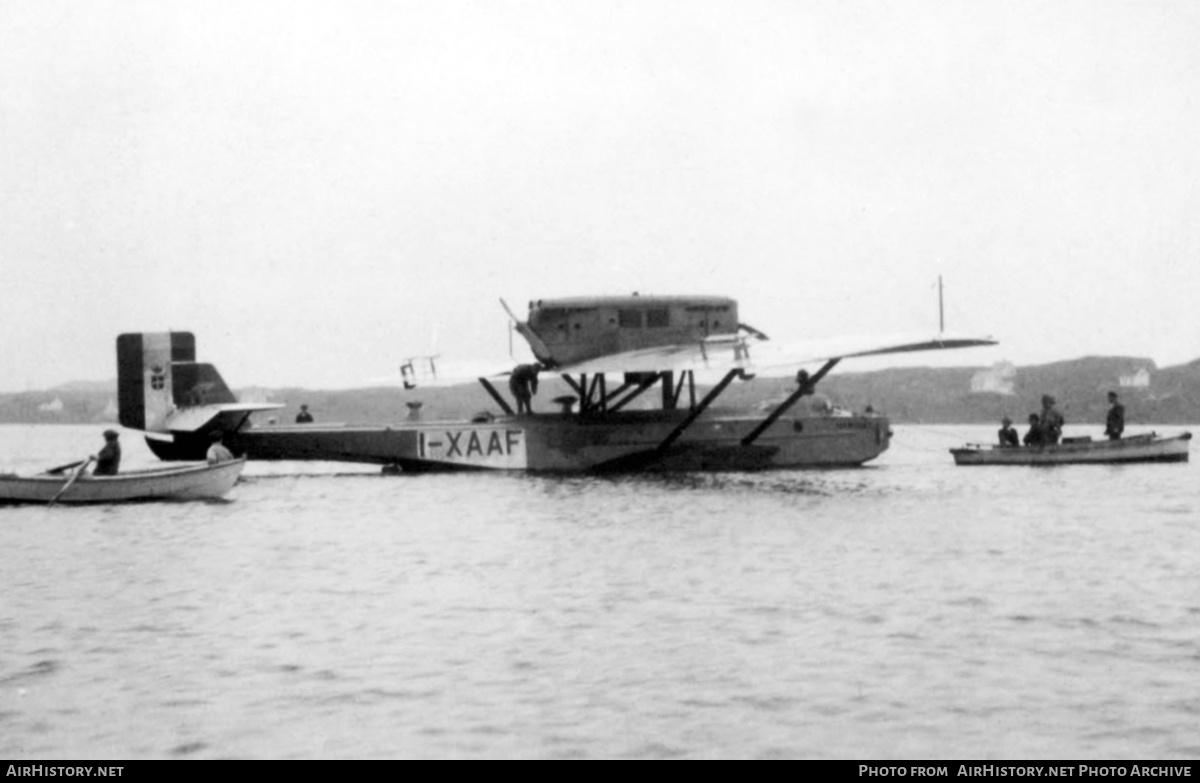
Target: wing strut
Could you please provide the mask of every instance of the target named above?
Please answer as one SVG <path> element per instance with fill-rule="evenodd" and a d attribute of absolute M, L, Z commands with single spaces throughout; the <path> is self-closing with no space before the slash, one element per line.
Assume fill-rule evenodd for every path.
<path fill-rule="evenodd" d="M 814 376 L 810 377 L 802 370 L 798 373 L 797 378 L 800 387 L 778 406 L 758 425 L 740 441 L 742 446 L 749 446 L 782 415 L 804 396 L 812 394 L 816 384 L 831 370 L 837 365 L 840 358 L 830 359 Z"/>
<path fill-rule="evenodd" d="M 643 373 L 639 374 L 626 374 L 627 381 L 611 394 L 614 398 L 625 392 L 636 384 L 636 388 L 625 397 L 614 402 L 608 409 L 610 413 L 615 413 L 623 408 L 659 381 L 662 375 L 658 373 Z M 635 380 L 628 380 L 633 375 Z"/>
<path fill-rule="evenodd" d="M 507 416 L 513 416 L 514 412 L 505 399 L 499 394 L 490 381 L 483 377 L 477 378 L 483 387 L 494 399 Z"/>
<path fill-rule="evenodd" d="M 580 406 L 580 415 L 604 413 L 608 410 L 608 401 L 610 397 L 607 392 L 607 384 L 603 373 L 595 373 L 589 386 L 587 373 L 580 375 L 578 382 L 568 374 L 561 374 L 562 379 L 577 393 Z M 622 386 L 618 391 L 626 387 Z"/>
<path fill-rule="evenodd" d="M 737 368 L 728 372 L 724 377 L 691 411 L 687 417 L 656 447 L 655 451 L 659 453 L 666 451 L 683 433 L 723 392 L 734 379 L 747 377 L 743 369 Z"/>

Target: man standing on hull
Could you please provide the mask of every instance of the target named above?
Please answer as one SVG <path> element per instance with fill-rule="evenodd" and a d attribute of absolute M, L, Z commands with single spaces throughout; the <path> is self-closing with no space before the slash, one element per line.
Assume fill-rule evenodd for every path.
<path fill-rule="evenodd" d="M 531 397 L 537 392 L 538 380 L 538 374 L 541 366 L 537 364 L 521 364 L 514 368 L 509 380 L 509 388 L 517 403 L 517 414 L 532 414 Z"/>

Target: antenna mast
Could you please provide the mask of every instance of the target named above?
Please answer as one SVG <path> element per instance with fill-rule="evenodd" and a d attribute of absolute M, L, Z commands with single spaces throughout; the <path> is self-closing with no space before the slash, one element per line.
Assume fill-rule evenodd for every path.
<path fill-rule="evenodd" d="M 939 334 L 944 333 L 944 318 L 943 293 L 942 276 L 938 275 L 938 294 L 939 316 Z"/>

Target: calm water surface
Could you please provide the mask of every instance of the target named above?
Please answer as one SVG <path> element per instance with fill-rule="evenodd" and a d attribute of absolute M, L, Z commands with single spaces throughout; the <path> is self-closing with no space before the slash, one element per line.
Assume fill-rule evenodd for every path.
<path fill-rule="evenodd" d="M 1200 464 L 1053 468 L 955 468 L 948 447 L 991 437 L 995 427 L 897 427 L 893 448 L 870 468 L 838 471 L 602 478 L 505 475 L 382 476 L 372 467 L 256 462 L 225 502 L 72 508 L 0 507 L 0 757 L 17 758 L 713 758 L 1200 758 Z M 43 469 L 96 451 L 103 427 L 0 427 L 0 471 Z M 122 437 L 128 467 L 154 462 L 134 432 Z"/>

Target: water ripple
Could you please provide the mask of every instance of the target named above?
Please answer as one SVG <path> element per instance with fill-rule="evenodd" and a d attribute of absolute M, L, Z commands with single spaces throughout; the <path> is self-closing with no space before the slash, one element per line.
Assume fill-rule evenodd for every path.
<path fill-rule="evenodd" d="M 897 426 L 897 440 L 930 450 L 892 451 L 872 470 L 615 477 L 531 477 L 486 474 L 383 478 L 335 466 L 255 465 L 226 503 L 0 510 L 0 570 L 6 578 L 0 637 L 0 755 L 12 758 L 863 758 L 1193 758 L 1200 701 L 1189 696 L 1200 664 L 1200 606 L 1186 586 L 1200 543 L 1200 527 L 1187 523 L 1200 502 L 1200 463 L 1109 471 L 971 471 L 955 468 L 938 439 Z M 53 464 L 80 433 L 63 427 L 45 435 L 40 464 Z M 942 428 L 938 438 L 980 438 L 969 428 Z"/>

